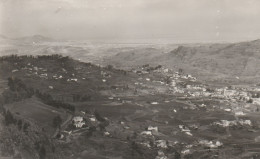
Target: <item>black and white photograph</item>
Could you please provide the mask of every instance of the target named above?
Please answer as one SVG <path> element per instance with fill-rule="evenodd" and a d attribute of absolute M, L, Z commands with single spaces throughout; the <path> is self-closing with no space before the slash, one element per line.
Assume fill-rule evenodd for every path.
<path fill-rule="evenodd" d="M 0 0 L 0 159 L 260 159 L 260 0 Z"/>

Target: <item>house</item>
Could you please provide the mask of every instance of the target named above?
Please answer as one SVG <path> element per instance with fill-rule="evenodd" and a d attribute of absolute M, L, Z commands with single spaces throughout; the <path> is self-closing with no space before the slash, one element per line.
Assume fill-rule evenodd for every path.
<path fill-rule="evenodd" d="M 172 79 L 171 86 L 175 87 L 176 86 L 176 82 L 173 80 Z"/>
<path fill-rule="evenodd" d="M 163 70 L 164 73 L 168 73 L 169 71 L 169 69 L 167 68 Z"/>
<path fill-rule="evenodd" d="M 199 144 L 203 145 L 210 148 L 217 148 L 223 145 L 224 144 L 219 141 L 214 141 L 216 142 L 206 140 L 202 140 L 198 142 L 200 143 Z"/>
<path fill-rule="evenodd" d="M 192 136 L 194 135 L 189 132 L 186 132 L 184 133 L 190 136 Z"/>
<path fill-rule="evenodd" d="M 191 85 L 186 85 L 187 90 L 188 89 L 191 89 Z"/>
<path fill-rule="evenodd" d="M 75 78 L 70 80 L 73 81 L 77 82 L 77 79 Z"/>
<path fill-rule="evenodd" d="M 253 104 L 255 104 L 260 105 L 260 98 L 253 98 Z"/>
<path fill-rule="evenodd" d="M 147 141 L 143 141 L 145 142 L 141 142 L 140 144 L 148 148 L 151 148 L 151 146 L 149 142 Z"/>
<path fill-rule="evenodd" d="M 11 73 L 17 72 L 19 70 L 15 69 L 11 71 L 13 72 Z"/>
<path fill-rule="evenodd" d="M 105 137 L 106 136 L 109 136 L 110 134 L 110 133 L 106 131 L 107 132 L 104 132 Z"/>
<path fill-rule="evenodd" d="M 190 149 L 185 149 L 180 152 L 184 155 L 189 154 L 191 153 Z"/>
<path fill-rule="evenodd" d="M 79 116 L 77 116 L 72 119 L 74 122 L 79 122 L 83 121 L 83 117 Z"/>
<path fill-rule="evenodd" d="M 179 125 L 179 130 L 180 128 L 182 132 L 190 132 L 189 128 L 183 125 Z"/>
<path fill-rule="evenodd" d="M 234 90 L 224 90 L 224 95 L 228 97 L 234 96 L 236 93 L 236 91 Z"/>
<path fill-rule="evenodd" d="M 47 77 L 48 76 L 47 73 L 43 73 L 45 74 L 40 74 L 40 76 L 46 76 Z"/>
<path fill-rule="evenodd" d="M 158 127 L 149 126 L 147 129 L 149 131 L 153 131 L 158 132 Z"/>
<path fill-rule="evenodd" d="M 85 126 L 85 120 L 84 122 L 83 117 L 79 116 L 77 116 L 72 119 L 72 120 L 74 124 L 77 128 L 81 128 L 84 124 Z"/>
<path fill-rule="evenodd" d="M 97 120 L 95 119 L 97 118 L 93 117 L 88 118 L 91 120 L 89 121 L 95 122 Z"/>
<path fill-rule="evenodd" d="M 104 77 L 108 78 L 112 76 L 108 73 L 103 71 L 101 71 L 101 75 Z"/>
<path fill-rule="evenodd" d="M 167 143 L 165 140 L 158 140 L 156 141 L 155 142 L 157 147 L 162 148 L 168 148 Z"/>
<path fill-rule="evenodd" d="M 200 107 L 206 107 L 206 105 L 205 104 L 201 104 Z"/>
<path fill-rule="evenodd" d="M 80 111 L 81 113 L 85 115 L 85 112 L 84 111 Z"/>
<path fill-rule="evenodd" d="M 218 125 L 223 127 L 227 127 L 237 125 L 236 121 L 233 121 L 221 120 L 221 122 L 214 122 L 215 125 Z"/>
<path fill-rule="evenodd" d="M 252 126 L 252 124 L 251 120 L 241 120 L 240 119 L 239 124 L 243 125 L 247 125 Z"/>
<path fill-rule="evenodd" d="M 141 135 L 146 135 L 151 136 L 152 134 L 152 132 L 150 131 L 145 131 L 141 132 Z"/>
<path fill-rule="evenodd" d="M 63 132 L 68 134 L 69 136 L 72 132 L 73 131 L 68 131 L 64 130 Z"/>
<path fill-rule="evenodd" d="M 234 113 L 236 114 L 234 115 L 238 116 L 242 116 L 247 115 L 242 111 L 238 111 Z"/>
<path fill-rule="evenodd" d="M 168 159 L 168 158 L 161 149 L 160 151 L 159 149 L 158 154 L 155 159 Z"/>
<path fill-rule="evenodd" d="M 150 78 L 146 78 L 146 81 L 150 81 Z"/>

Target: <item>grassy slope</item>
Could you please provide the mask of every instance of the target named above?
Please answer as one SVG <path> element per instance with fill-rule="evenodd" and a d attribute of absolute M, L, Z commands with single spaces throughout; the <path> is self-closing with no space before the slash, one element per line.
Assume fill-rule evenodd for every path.
<path fill-rule="evenodd" d="M 32 98 L 23 100 L 23 101 L 12 103 L 4 106 L 12 112 L 19 118 L 25 119 L 30 121 L 35 122 L 45 129 L 49 134 L 52 134 L 55 130 L 53 126 L 53 118 L 58 115 L 64 120 L 62 121 L 66 120 L 67 115 L 66 114 L 62 109 L 58 109 L 47 105 L 41 102 L 37 99 L 34 97 Z"/>

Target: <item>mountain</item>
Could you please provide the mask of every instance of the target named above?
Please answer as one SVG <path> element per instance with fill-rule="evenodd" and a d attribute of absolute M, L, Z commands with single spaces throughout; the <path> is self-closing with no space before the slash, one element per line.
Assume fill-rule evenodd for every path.
<path fill-rule="evenodd" d="M 253 41 L 236 43 L 228 44 L 205 44 L 198 46 L 181 46 L 167 53 L 162 53 L 157 50 L 146 49 L 143 53 L 142 51 L 136 52 L 126 52 L 120 53 L 108 59 L 106 59 L 108 64 L 113 64 L 118 67 L 127 67 L 148 64 L 158 65 L 158 64 L 166 66 L 169 68 L 175 69 L 177 70 L 181 68 L 187 73 L 191 73 L 202 78 L 208 79 L 225 78 L 233 78 L 237 77 L 250 78 L 255 78 L 256 76 L 260 76 L 260 40 L 255 40 Z"/>
<path fill-rule="evenodd" d="M 28 36 L 15 39 L 22 42 L 33 43 L 48 42 L 55 41 L 51 38 L 40 35 L 35 35 L 31 36 Z"/>
<path fill-rule="evenodd" d="M 131 68 L 140 65 L 144 64 L 149 63 L 151 64 L 157 62 L 153 59 L 155 59 L 163 54 L 160 49 L 148 47 L 149 48 L 136 48 L 129 50 L 119 52 L 115 55 L 107 58 L 104 60 L 106 64 L 111 64 L 117 67 L 122 68 Z"/>

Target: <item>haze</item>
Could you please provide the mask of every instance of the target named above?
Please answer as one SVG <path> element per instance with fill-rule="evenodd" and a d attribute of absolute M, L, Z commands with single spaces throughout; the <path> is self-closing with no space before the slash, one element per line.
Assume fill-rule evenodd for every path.
<path fill-rule="evenodd" d="M 38 34 L 58 39 L 82 40 L 93 39 L 172 39 L 188 41 L 236 41 L 256 39 L 260 37 L 260 0 L 43 0 L 1 0 L 0 33 L 10 37 L 16 37 L 29 36 Z"/>

